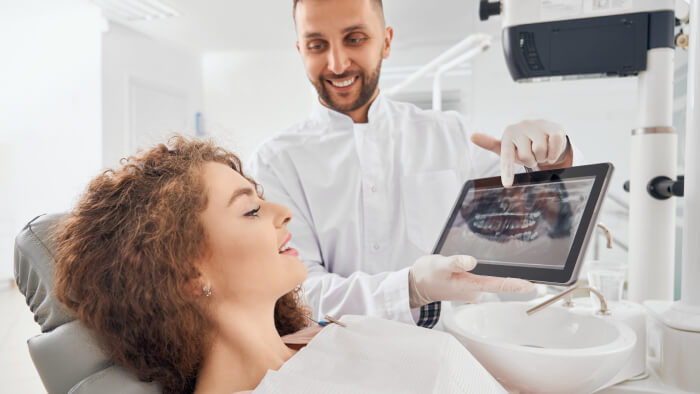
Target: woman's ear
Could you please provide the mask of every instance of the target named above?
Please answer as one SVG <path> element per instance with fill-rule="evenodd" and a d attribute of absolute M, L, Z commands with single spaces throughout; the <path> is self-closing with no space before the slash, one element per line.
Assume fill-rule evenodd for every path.
<path fill-rule="evenodd" d="M 203 278 L 203 276 L 199 276 L 201 277 L 191 279 L 187 285 L 186 291 L 191 295 L 196 297 L 205 296 L 207 294 L 211 294 L 211 289 L 210 282 Z"/>
<path fill-rule="evenodd" d="M 196 269 L 199 275 L 189 280 L 186 291 L 190 294 L 196 297 L 205 296 L 210 296 L 212 292 L 211 283 L 209 276 L 206 271 L 199 263 Z"/>

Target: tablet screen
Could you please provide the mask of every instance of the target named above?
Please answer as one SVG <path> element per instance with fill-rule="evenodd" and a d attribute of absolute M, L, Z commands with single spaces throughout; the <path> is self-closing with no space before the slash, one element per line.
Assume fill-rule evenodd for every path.
<path fill-rule="evenodd" d="M 483 188 L 470 188 L 466 194 L 460 208 L 452 217 L 440 251 L 442 255 L 466 254 L 475 257 L 480 264 L 502 265 L 554 269 L 564 269 L 576 234 L 595 182 L 595 176 L 574 177 L 555 182 L 544 182 L 518 185 L 508 188 L 495 186 Z"/>

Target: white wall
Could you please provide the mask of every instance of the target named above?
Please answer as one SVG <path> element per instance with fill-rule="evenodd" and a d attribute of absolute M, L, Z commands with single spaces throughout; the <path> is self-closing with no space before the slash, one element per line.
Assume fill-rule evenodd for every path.
<path fill-rule="evenodd" d="M 259 144 L 303 117 L 309 112 L 317 96 L 306 76 L 301 60 L 295 48 L 292 46 L 286 49 L 262 51 L 246 51 L 211 53 L 205 54 L 203 63 L 205 114 L 205 131 L 219 143 L 233 151 L 245 161 Z"/>
<path fill-rule="evenodd" d="M 14 237 L 26 222 L 41 213 L 66 211 L 71 207 L 89 179 L 97 173 L 101 166 L 101 35 L 102 19 L 98 9 L 85 0 L 57 0 L 49 2 L 36 0 L 25 0 L 0 3 L 0 47 L 4 56 L 0 67 L 0 149 L 3 158 L 0 162 L 2 176 L 0 183 L 0 279 L 12 277 L 12 268 Z"/>
<path fill-rule="evenodd" d="M 204 54 L 203 69 L 205 131 L 218 142 L 230 149 L 246 160 L 257 146 L 273 135 L 306 116 L 317 99 L 317 94 L 307 77 L 298 53 L 293 46 L 286 49 L 258 51 L 235 51 L 210 53 Z M 403 68 L 421 66 L 452 43 L 442 43 L 437 46 L 425 44 L 397 49 L 384 64 L 380 88 L 389 87 L 400 80 L 392 79 Z M 444 81 L 451 91 L 445 98 L 452 98 L 470 91 L 471 78 L 462 71 L 445 76 Z M 408 88 L 404 93 L 411 98 L 429 98 L 432 81 L 427 79 Z M 468 100 L 471 96 L 463 97 Z"/>
<path fill-rule="evenodd" d="M 397 45 L 393 47 L 390 57 L 383 62 L 380 81 L 380 89 L 385 92 L 392 87 L 402 82 L 412 74 L 420 69 L 461 40 L 452 40 L 447 42 L 420 43 L 409 45 Z M 468 116 L 471 107 L 472 93 L 474 86 L 473 72 L 471 63 L 467 62 L 443 74 L 440 79 L 442 88 L 442 110 L 456 110 Z M 422 108 L 432 108 L 432 91 L 435 72 L 431 71 L 424 77 L 413 82 L 398 93 L 391 96 L 395 100 L 412 102 Z"/>
<path fill-rule="evenodd" d="M 203 109 L 202 65 L 201 56 L 151 38 L 115 23 L 110 23 L 108 31 L 103 36 L 103 161 L 104 167 L 112 167 L 118 164 L 119 159 L 155 143 L 166 142 L 168 134 L 177 133 L 193 135 L 195 131 L 195 114 Z"/>

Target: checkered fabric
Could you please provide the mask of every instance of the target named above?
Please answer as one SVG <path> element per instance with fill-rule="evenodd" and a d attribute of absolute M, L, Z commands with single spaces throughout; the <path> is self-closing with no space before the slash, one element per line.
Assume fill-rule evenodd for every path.
<path fill-rule="evenodd" d="M 437 323 L 439 319 L 441 310 L 441 302 L 436 302 L 430 303 L 421 307 L 420 317 L 416 325 L 428 328 L 433 328 Z"/>

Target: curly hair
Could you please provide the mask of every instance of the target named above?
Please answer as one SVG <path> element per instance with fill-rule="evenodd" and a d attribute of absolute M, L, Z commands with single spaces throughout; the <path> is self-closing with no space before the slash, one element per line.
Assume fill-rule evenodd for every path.
<path fill-rule="evenodd" d="M 201 174 L 205 162 L 217 162 L 227 165 L 245 177 L 260 191 L 259 185 L 243 174 L 240 160 L 233 154 L 211 143 L 175 136 L 166 145 L 161 144 L 139 155 L 122 159 L 120 168 L 105 171 L 90 182 L 86 191 L 72 212 L 60 223 L 55 236 L 57 244 L 56 294 L 59 300 L 68 306 L 86 326 L 94 330 L 103 348 L 112 360 L 125 366 L 144 381 L 157 381 L 165 392 L 187 392 L 193 390 L 198 370 L 210 343 L 214 324 L 208 312 L 206 299 L 189 290 L 200 274 L 195 262 L 207 255 L 207 236 L 199 215 L 206 208 L 207 199 Z M 307 326 L 306 312 L 298 288 L 277 300 L 274 316 L 276 328 L 280 335 L 286 335 Z"/>

